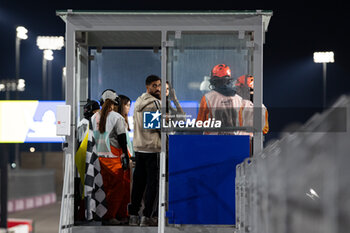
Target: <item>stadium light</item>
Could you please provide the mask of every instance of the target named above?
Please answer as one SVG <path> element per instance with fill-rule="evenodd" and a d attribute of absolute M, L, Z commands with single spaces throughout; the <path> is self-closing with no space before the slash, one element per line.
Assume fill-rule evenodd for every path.
<path fill-rule="evenodd" d="M 323 65 L 323 106 L 325 109 L 326 105 L 326 85 L 327 87 L 326 79 L 327 67 L 327 63 L 334 63 L 335 61 L 334 56 L 334 52 L 330 51 L 326 52 L 314 52 L 313 57 L 315 63 L 322 63 Z"/>
<path fill-rule="evenodd" d="M 25 27 L 21 26 L 18 26 L 16 29 L 17 34 L 16 37 L 20 39 L 25 40 L 28 38 L 28 34 L 27 36 L 28 31 Z"/>
<path fill-rule="evenodd" d="M 53 55 L 53 51 L 48 49 L 44 50 L 43 53 L 44 59 L 50 61 L 54 59 Z"/>
<path fill-rule="evenodd" d="M 21 92 L 25 90 L 25 80 L 23 79 L 9 79 L 5 80 L 1 80 L 0 85 L 0 92 L 14 92 L 18 91 Z"/>
<path fill-rule="evenodd" d="M 17 87 L 17 91 L 24 91 L 25 89 L 25 80 L 23 79 L 18 79 Z"/>
<path fill-rule="evenodd" d="M 315 64 L 316 63 L 334 63 L 334 52 L 314 52 L 313 56 Z"/>
<path fill-rule="evenodd" d="M 17 28 L 16 26 L 16 34 L 15 45 L 16 45 L 15 49 L 16 67 L 16 78 L 19 79 L 20 79 L 20 48 L 21 40 L 26 40 L 28 37 L 27 32 L 28 34 L 28 30 L 24 27 L 22 26 L 18 26 Z M 16 94 L 16 99 L 18 99 L 18 94 Z"/>
<path fill-rule="evenodd" d="M 61 50 L 64 45 L 64 37 L 62 36 L 38 36 L 37 39 L 37 46 L 38 46 L 40 50 Z"/>
<path fill-rule="evenodd" d="M 43 99 L 47 99 L 47 89 L 49 93 L 49 95 L 51 95 L 50 89 L 51 87 L 51 65 L 50 61 L 52 61 L 54 57 L 53 56 L 53 51 L 51 50 L 61 50 L 64 45 L 64 37 L 62 36 L 38 36 L 37 39 L 36 43 L 39 49 L 44 51 L 43 52 L 42 71 L 42 76 L 43 88 L 42 86 Z M 49 84 L 47 88 L 47 61 L 49 61 L 49 73 L 48 77 L 49 81 L 48 84 Z"/>

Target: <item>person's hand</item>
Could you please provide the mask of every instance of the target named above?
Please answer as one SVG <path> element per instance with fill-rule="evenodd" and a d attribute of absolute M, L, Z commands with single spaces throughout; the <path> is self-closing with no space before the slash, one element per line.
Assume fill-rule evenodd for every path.
<path fill-rule="evenodd" d="M 131 157 L 130 159 L 131 163 L 130 161 L 129 166 L 131 168 L 135 168 L 136 166 L 136 158 L 135 157 Z"/>
<path fill-rule="evenodd" d="M 136 161 L 132 161 L 130 164 L 130 168 L 135 168 L 136 166 Z"/>

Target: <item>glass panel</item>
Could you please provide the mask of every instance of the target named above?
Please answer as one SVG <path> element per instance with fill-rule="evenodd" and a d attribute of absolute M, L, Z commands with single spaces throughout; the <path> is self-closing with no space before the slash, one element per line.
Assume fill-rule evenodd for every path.
<path fill-rule="evenodd" d="M 252 73 L 252 68 L 251 64 L 252 56 L 252 48 L 248 47 L 252 39 L 252 32 L 247 32 L 172 32 L 168 34 L 168 40 L 175 45 L 168 48 L 168 62 L 167 79 L 175 90 L 177 98 L 185 113 L 187 119 L 197 119 L 200 103 L 203 96 L 215 87 L 210 85 L 211 71 L 213 67 L 219 64 L 226 64 L 230 69 L 232 82 L 238 79 L 241 75 L 248 75 Z M 235 109 L 235 112 L 230 115 L 223 113 L 218 114 L 218 109 L 216 109 L 216 116 L 219 120 L 227 122 L 228 118 L 237 117 L 239 109 Z M 240 127 L 238 120 L 222 126 L 235 127 Z M 212 122 L 209 126 L 214 126 Z M 236 85 L 232 83 L 232 87 Z"/>
<path fill-rule="evenodd" d="M 130 128 L 129 136 L 132 141 L 133 139 L 133 120 L 134 104 L 136 100 L 142 93 L 146 92 L 145 85 L 145 80 L 148 75 L 154 74 L 160 77 L 161 69 L 160 51 L 151 49 L 102 49 L 102 51 L 98 51 L 97 49 L 90 49 L 90 55 L 94 57 L 90 64 L 90 98 L 94 100 L 100 100 L 102 92 L 106 89 L 112 89 L 116 91 L 118 95 L 125 95 L 131 99 L 131 104 L 128 116 L 128 120 Z"/>
<path fill-rule="evenodd" d="M 103 49 L 99 52 L 95 49 L 91 49 L 89 54 L 93 56 L 90 66 L 90 95 L 92 99 L 99 100 L 102 92 L 106 89 L 114 89 L 119 94 L 127 95 L 131 100 L 135 100 L 139 96 L 145 91 L 145 79 L 148 75 L 153 74 L 160 76 L 160 71 L 161 67 L 160 60 L 160 53 L 156 52 L 152 49 Z"/>

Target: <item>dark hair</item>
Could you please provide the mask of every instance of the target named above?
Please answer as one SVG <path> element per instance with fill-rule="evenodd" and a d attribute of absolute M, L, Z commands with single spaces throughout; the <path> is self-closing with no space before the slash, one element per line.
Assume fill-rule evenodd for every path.
<path fill-rule="evenodd" d="M 89 120 L 90 120 L 90 119 L 94 113 L 94 111 L 100 109 L 100 106 L 98 102 L 93 100 L 87 99 L 87 103 L 85 104 L 83 108 L 84 112 L 84 114 L 83 112 L 85 118 Z"/>
<path fill-rule="evenodd" d="M 146 80 L 145 84 L 148 85 L 150 85 L 152 82 L 157 81 L 162 79 L 156 75 L 149 75 L 146 79 Z"/>
<path fill-rule="evenodd" d="M 112 104 L 116 104 L 111 100 L 109 99 L 105 99 L 107 100 L 103 103 L 102 108 L 100 114 L 99 131 L 100 133 L 104 133 L 106 129 L 106 121 L 109 111 L 110 113 L 110 108 Z"/>
<path fill-rule="evenodd" d="M 169 92 L 172 88 L 172 86 L 169 81 L 166 81 L 166 84 L 168 84 L 169 90 Z"/>
<path fill-rule="evenodd" d="M 130 98 L 124 95 L 119 95 L 120 101 L 120 103 L 118 107 L 118 111 L 117 112 L 121 114 L 124 118 L 127 124 L 128 130 L 129 132 L 130 130 L 129 124 L 128 122 L 128 118 L 127 114 L 125 114 L 122 112 L 123 106 L 127 104 L 129 102 L 131 102 Z"/>

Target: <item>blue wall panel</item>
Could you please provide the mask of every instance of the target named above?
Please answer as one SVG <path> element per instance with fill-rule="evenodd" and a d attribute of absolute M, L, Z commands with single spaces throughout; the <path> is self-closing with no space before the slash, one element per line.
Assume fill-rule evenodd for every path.
<path fill-rule="evenodd" d="M 235 225 L 235 167 L 249 156 L 249 136 L 217 135 L 169 135 L 169 205 L 167 215 L 170 224 L 210 224 L 231 225 Z"/>

